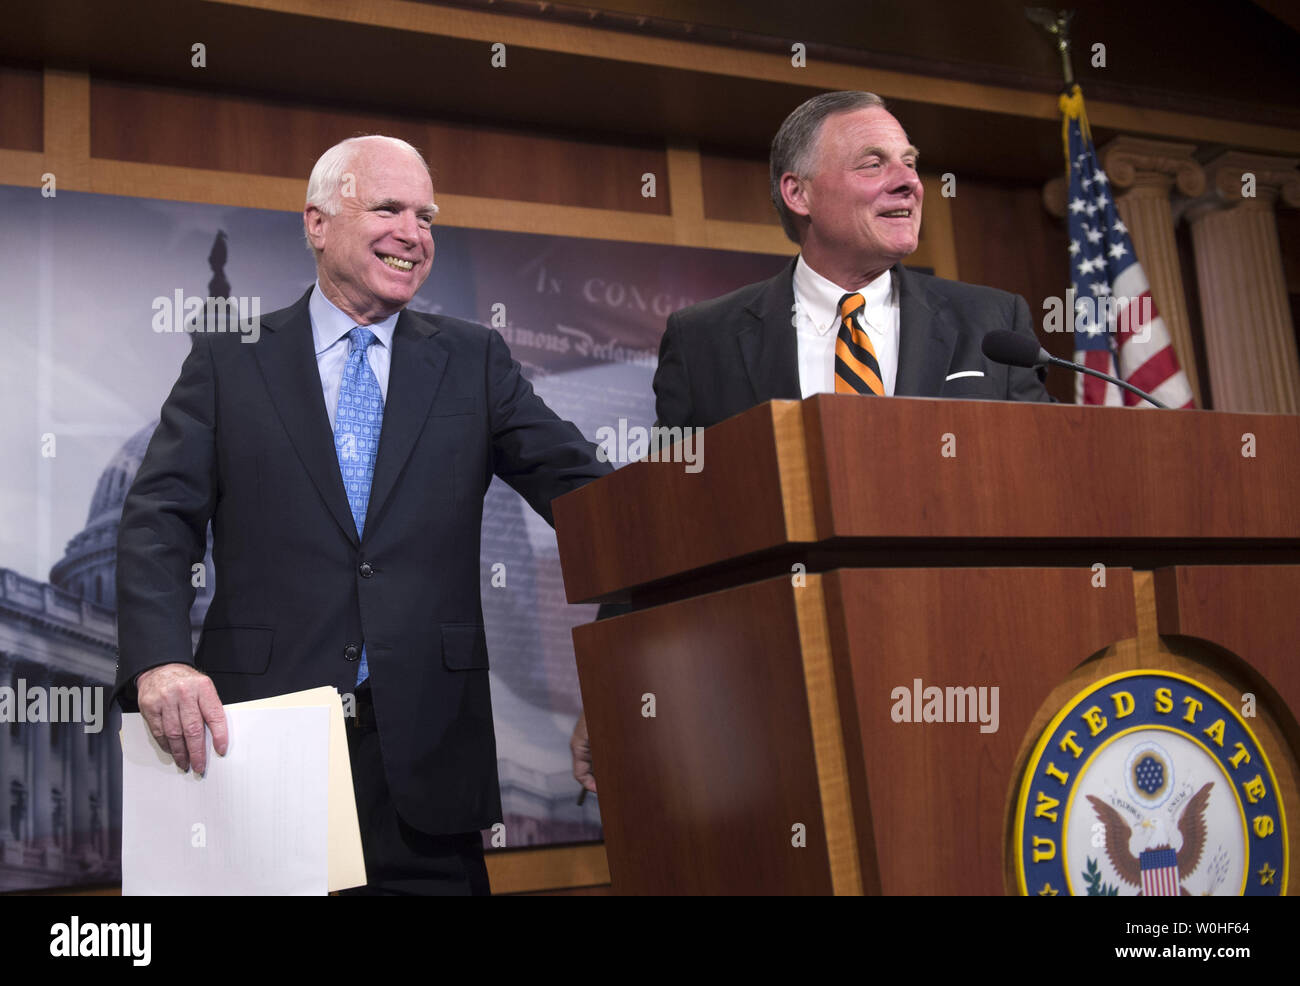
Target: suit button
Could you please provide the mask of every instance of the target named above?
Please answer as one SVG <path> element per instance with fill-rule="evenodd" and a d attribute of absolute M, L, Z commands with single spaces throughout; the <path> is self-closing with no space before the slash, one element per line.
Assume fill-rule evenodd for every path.
<path fill-rule="evenodd" d="M 359 568 L 360 575 L 365 578 L 370 578 L 374 572 L 373 567 L 367 562 L 363 562 Z"/>
<path fill-rule="evenodd" d="M 361 652 L 361 648 L 355 644 L 348 644 L 344 650 L 344 656 L 347 661 L 352 662 L 359 660 Z"/>

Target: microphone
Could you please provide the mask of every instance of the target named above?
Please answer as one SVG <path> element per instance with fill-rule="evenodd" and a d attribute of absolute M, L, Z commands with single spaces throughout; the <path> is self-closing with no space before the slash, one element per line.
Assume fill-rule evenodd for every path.
<path fill-rule="evenodd" d="M 1166 405 L 1145 392 L 1118 378 L 1077 363 L 1055 357 L 1042 348 L 1034 338 L 1009 330 L 996 330 L 985 335 L 982 342 L 983 355 L 994 362 L 1005 365 L 1029 368 L 1052 365 L 1060 366 L 1105 380 L 1131 392 L 1158 408 L 1169 409 Z"/>

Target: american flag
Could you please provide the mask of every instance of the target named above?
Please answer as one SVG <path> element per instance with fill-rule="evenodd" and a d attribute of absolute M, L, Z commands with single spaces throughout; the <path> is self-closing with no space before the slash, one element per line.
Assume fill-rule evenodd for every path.
<path fill-rule="evenodd" d="M 1173 408 L 1194 408 L 1194 399 L 1173 347 L 1167 327 L 1156 310 L 1150 288 L 1125 227 L 1116 210 L 1105 172 L 1100 168 L 1084 112 L 1081 90 L 1077 86 L 1060 100 L 1069 177 L 1068 216 L 1071 292 L 1064 313 L 1076 336 L 1075 361 L 1120 378 Z M 1079 374 L 1076 381 L 1077 404 L 1151 407 L 1132 393 L 1095 377 Z"/>
<path fill-rule="evenodd" d="M 1170 848 L 1161 848 L 1141 852 L 1139 858 L 1144 896 L 1180 896 L 1180 891 L 1176 852 Z"/>

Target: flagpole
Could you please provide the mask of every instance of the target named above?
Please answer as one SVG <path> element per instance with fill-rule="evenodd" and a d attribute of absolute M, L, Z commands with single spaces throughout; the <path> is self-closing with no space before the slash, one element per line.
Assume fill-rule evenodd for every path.
<path fill-rule="evenodd" d="M 1104 404 L 1113 398 L 1123 403 L 1127 392 L 1146 398 L 1127 378 L 1137 376 L 1148 390 L 1163 389 L 1163 403 L 1181 407 L 1195 404 L 1168 332 L 1153 303 L 1149 285 L 1113 199 L 1108 196 L 1108 180 L 1097 158 L 1083 103 L 1083 94 L 1072 69 L 1070 27 L 1075 11 L 1028 7 L 1025 16 L 1052 38 L 1060 56 L 1065 87 L 1059 97 L 1068 204 L 1067 221 L 1070 243 L 1068 272 L 1071 289 L 1065 296 L 1082 295 L 1084 300 L 1072 300 L 1071 328 L 1078 330 L 1080 316 L 1091 321 L 1087 337 L 1076 337 L 1075 360 L 1093 371 L 1107 370 L 1124 382 L 1117 387 L 1112 379 L 1100 393 L 1085 376 L 1077 379 L 1076 403 Z M 1106 373 L 1089 372 L 1086 376 L 1107 380 Z M 1096 307 L 1113 299 L 1115 306 Z M 1146 329 L 1140 338 L 1136 329 Z"/>
<path fill-rule="evenodd" d="M 1063 80 L 1062 99 L 1074 98 L 1076 86 L 1071 57 L 1072 51 L 1070 27 L 1075 14 L 1074 10 L 1056 10 L 1040 7 L 1026 7 L 1024 11 L 1027 19 L 1038 26 L 1054 40 L 1054 44 L 1060 56 Z M 1067 189 L 1069 180 L 1070 162 L 1068 139 L 1063 121 L 1062 139 L 1065 147 Z M 1119 378 L 1119 351 L 1112 338 L 1110 346 L 1114 362 L 1115 376 Z"/>
<path fill-rule="evenodd" d="M 1054 44 L 1060 56 L 1063 81 L 1062 100 L 1079 98 L 1076 95 L 1076 83 L 1071 60 L 1072 49 L 1070 27 L 1075 14 L 1075 10 L 1053 10 L 1040 7 L 1026 7 L 1024 12 L 1028 20 L 1037 25 L 1054 40 Z M 1108 337 L 1116 378 L 1120 377 L 1119 358 L 1119 349 L 1113 337 Z M 1063 118 L 1062 138 L 1065 149 L 1067 184 L 1069 180 L 1070 160 L 1066 123 Z M 1088 369 L 1089 374 L 1105 379 L 1105 375 Z M 1148 396 L 1139 392 L 1139 396 Z"/>
<path fill-rule="evenodd" d="M 1036 7 L 1025 7 L 1025 16 L 1055 39 L 1055 45 L 1061 58 L 1065 92 L 1069 92 L 1075 83 L 1071 59 L 1070 25 L 1075 15 L 1075 11 L 1071 10 L 1052 11 L 1046 8 Z"/>

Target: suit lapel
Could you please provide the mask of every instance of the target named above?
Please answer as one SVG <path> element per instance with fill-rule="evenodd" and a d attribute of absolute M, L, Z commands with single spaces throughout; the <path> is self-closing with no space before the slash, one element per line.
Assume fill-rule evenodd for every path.
<path fill-rule="evenodd" d="M 435 325 L 404 310 L 399 317 L 394 331 L 388 390 L 365 527 L 368 531 L 389 497 L 425 423 L 448 361 L 448 354 Z"/>
<path fill-rule="evenodd" d="M 776 399 L 799 399 L 801 395 L 798 367 L 797 335 L 793 320 L 794 293 L 792 279 L 797 258 L 767 283 L 756 299 L 745 310 L 746 322 L 737 334 L 737 344 L 758 403 Z"/>
<path fill-rule="evenodd" d="M 312 288 L 294 305 L 263 321 L 271 331 L 263 333 L 253 349 L 274 406 L 305 468 L 337 523 L 355 545 L 359 542 L 341 476 L 317 366 L 308 303 Z"/>
<path fill-rule="evenodd" d="M 893 268 L 899 281 L 900 328 L 899 363 L 894 390 L 895 396 L 923 396 L 938 397 L 941 393 L 956 342 L 957 332 L 948 315 L 946 301 L 925 289 L 921 278 L 898 264 Z"/>

